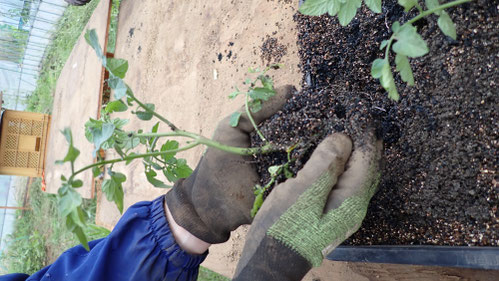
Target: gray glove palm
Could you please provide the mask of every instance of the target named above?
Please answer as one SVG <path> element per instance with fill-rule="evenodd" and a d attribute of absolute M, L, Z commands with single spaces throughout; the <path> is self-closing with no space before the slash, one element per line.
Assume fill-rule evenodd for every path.
<path fill-rule="evenodd" d="M 300 280 L 314 266 L 320 266 L 323 256 L 340 244 L 359 228 L 366 213 L 369 201 L 375 192 L 379 179 L 378 165 L 381 153 L 381 142 L 376 142 L 372 137 L 362 146 L 357 147 L 351 154 L 352 144 L 349 138 L 341 134 L 334 134 L 323 141 L 316 149 L 308 162 L 295 178 L 278 185 L 266 200 L 255 219 L 248 234 L 242 257 L 237 267 L 235 280 Z"/>

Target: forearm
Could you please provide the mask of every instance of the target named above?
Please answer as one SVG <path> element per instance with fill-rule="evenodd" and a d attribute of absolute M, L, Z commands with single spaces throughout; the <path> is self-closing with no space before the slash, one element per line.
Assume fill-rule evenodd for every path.
<path fill-rule="evenodd" d="M 164 207 L 167 219 L 174 237 L 178 245 L 185 251 L 189 253 L 198 255 L 203 254 L 207 251 L 211 244 L 203 241 L 195 236 L 189 232 L 184 228 L 178 225 L 173 218 L 165 200 L 164 203 Z"/>

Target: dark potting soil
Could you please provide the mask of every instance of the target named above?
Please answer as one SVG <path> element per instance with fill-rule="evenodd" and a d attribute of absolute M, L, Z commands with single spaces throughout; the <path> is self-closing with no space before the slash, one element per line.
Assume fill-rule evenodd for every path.
<path fill-rule="evenodd" d="M 410 59 L 417 85 L 409 87 L 394 73 L 401 98 L 399 103 L 388 99 L 387 94 L 370 74 L 371 62 L 384 54 L 379 49 L 381 41 L 390 37 L 390 25 L 397 20 L 404 22 L 415 15 L 406 15 L 395 0 L 384 0 L 382 14 L 374 14 L 363 6 L 348 27 L 341 27 L 334 16 L 309 17 L 297 14 L 295 18 L 299 31 L 298 43 L 303 75 L 302 91 L 296 93 L 280 112 L 261 125 L 261 131 L 272 143 L 287 146 L 300 142 L 308 144 L 295 150 L 292 155 L 297 159 L 292 168 L 295 173 L 302 167 L 318 143 L 329 134 L 342 131 L 352 137 L 355 146 L 369 127 L 375 127 L 377 134 L 384 142 L 384 162 L 379 190 L 373 198 L 361 229 L 345 243 L 356 245 L 404 245 L 411 244 L 499 246 L 498 126 L 499 82 L 499 1 L 480 0 L 447 10 L 457 26 L 458 39 L 455 41 L 443 35 L 436 24 L 438 18 L 431 16 L 416 23 L 419 32 L 429 45 L 430 53 L 422 58 Z M 256 157 L 263 184 L 268 178 L 267 168 L 271 165 L 282 164 L 287 157 L 283 152 Z M 255 134 L 251 139 L 254 146 L 262 144 Z"/>

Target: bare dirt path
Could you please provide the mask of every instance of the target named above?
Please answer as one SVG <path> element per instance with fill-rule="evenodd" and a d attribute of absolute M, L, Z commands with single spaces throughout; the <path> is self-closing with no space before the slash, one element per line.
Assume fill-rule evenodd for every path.
<path fill-rule="evenodd" d="M 58 79 L 54 96 L 53 109 L 47 149 L 45 176 L 47 192 L 56 193 L 61 184 L 61 175 L 71 175 L 70 165 L 56 165 L 54 161 L 64 159 L 67 152 L 67 142 L 61 131 L 67 127 L 72 129 L 74 144 L 80 151 L 80 156 L 76 159 L 75 167 L 82 167 L 93 163 L 92 153 L 94 146 L 85 139 L 84 123 L 90 118 L 97 118 L 100 97 L 99 92 L 101 83 L 102 65 L 92 49 L 88 46 L 82 34 L 78 40 Z M 102 47 L 104 43 L 110 2 L 102 0 L 96 8 L 85 29 L 95 29 Z M 93 194 L 91 189 L 92 183 L 92 174 L 89 169 L 79 177 L 84 183 L 83 187 L 76 190 L 85 198 L 90 198 Z"/>

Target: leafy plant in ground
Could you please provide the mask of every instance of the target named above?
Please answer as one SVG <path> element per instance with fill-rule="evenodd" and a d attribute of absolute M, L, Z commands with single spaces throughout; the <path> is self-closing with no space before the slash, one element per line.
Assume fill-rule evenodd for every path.
<path fill-rule="evenodd" d="M 395 83 L 390 63 L 390 49 L 396 53 L 395 59 L 396 71 L 398 71 L 402 80 L 411 86 L 414 85 L 414 79 L 409 60 L 409 58 L 416 58 L 426 55 L 429 51 L 427 44 L 412 24 L 425 17 L 434 14 L 438 16 L 437 24 L 444 34 L 456 40 L 456 29 L 454 23 L 445 9 L 473 1 L 471 0 L 455 0 L 441 5 L 438 0 L 424 0 L 427 10 L 423 10 L 417 0 L 398 0 L 399 4 L 404 7 L 405 13 L 415 8 L 419 11 L 418 15 L 403 24 L 397 21 L 392 24 L 391 29 L 393 33 L 391 37 L 387 40 L 383 40 L 379 50 L 385 49 L 385 53 L 384 58 L 379 58 L 374 61 L 371 68 L 371 74 L 374 78 L 379 79 L 381 85 L 388 93 L 389 98 L 398 101 L 399 95 Z M 345 26 L 349 24 L 355 16 L 358 8 L 361 6 L 361 0 L 307 0 L 300 8 L 300 12 L 305 15 L 316 16 L 322 15 L 327 13 L 332 16 L 337 15 L 341 25 Z M 381 0 L 364 0 L 364 2 L 374 13 L 381 13 Z"/>
<path fill-rule="evenodd" d="M 122 59 L 108 58 L 102 52 L 95 30 L 90 30 L 85 35 L 86 41 L 95 51 L 110 75 L 108 82 L 109 87 L 114 90 L 114 101 L 108 103 L 104 108 L 101 118 L 97 120 L 90 118 L 85 125 L 85 137 L 96 147 L 92 154 L 99 161 L 77 170 L 74 163 L 81 152 L 74 146 L 71 130 L 67 128 L 62 131 L 69 145 L 68 151 L 64 159 L 57 162 L 59 164 L 70 163 L 71 173 L 69 177 L 61 176 L 62 185 L 58 191 L 58 206 L 61 216 L 65 218 L 67 228 L 75 234 L 84 247 L 88 249 L 88 240 L 84 231 L 86 227 L 86 214 L 81 205 L 83 200 L 76 189 L 83 186 L 83 182 L 75 176 L 91 168 L 94 177 L 107 173 L 107 177 L 102 184 L 102 190 L 108 200 L 116 204 L 120 212 L 123 212 L 123 184 L 126 180 L 126 175 L 113 170 L 114 163 L 123 162 L 128 165 L 133 159 L 141 159 L 145 167 L 146 178 L 153 186 L 161 188 L 172 187 L 157 177 L 162 173 L 168 182 L 173 183 L 179 179 L 188 177 L 192 172 L 185 159 L 175 157 L 177 153 L 201 145 L 222 150 L 226 152 L 244 155 L 261 154 L 279 150 L 267 142 L 257 127 L 250 113 L 260 110 L 262 102 L 267 100 L 275 94 L 272 80 L 265 75 L 266 69 L 254 82 L 249 84 L 250 89 L 246 95 L 246 112 L 254 127 L 265 142 L 264 146 L 251 148 L 235 147 L 225 145 L 194 133 L 182 130 L 167 119 L 155 111 L 155 105 L 150 103 L 142 103 L 123 80 L 128 69 L 128 62 Z M 127 131 L 123 128 L 129 121 L 125 119 L 111 118 L 110 113 L 128 111 L 132 107 L 132 113 L 141 120 L 148 121 L 155 117 L 161 121 L 153 126 L 150 132 L 136 131 Z M 190 140 L 182 148 L 176 140 L 169 140 L 162 143 L 158 141 L 163 137 L 184 137 Z M 113 159 L 102 159 L 101 150 L 114 150 L 120 157 Z M 161 122 L 169 126 L 170 132 L 159 132 L 159 126 Z M 236 126 L 240 116 L 231 120 L 231 125 Z M 255 87 L 256 81 L 260 81 L 264 87 Z M 138 152 L 139 145 L 143 149 Z M 240 93 L 231 95 L 235 97 Z"/>

